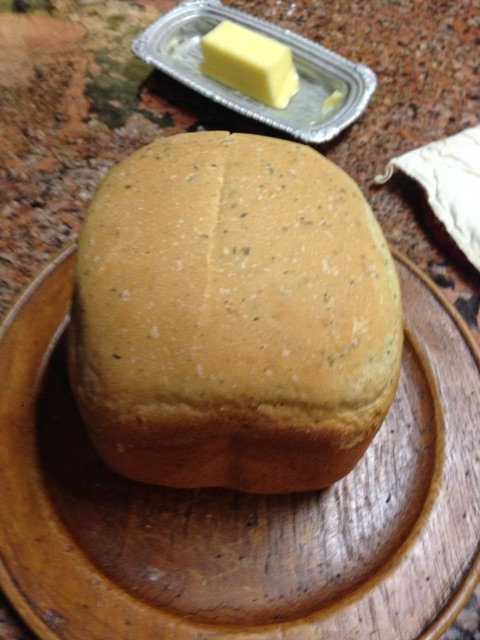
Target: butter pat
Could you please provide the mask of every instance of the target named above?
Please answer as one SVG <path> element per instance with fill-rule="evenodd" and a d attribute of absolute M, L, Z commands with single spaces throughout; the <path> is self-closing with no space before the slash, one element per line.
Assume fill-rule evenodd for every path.
<path fill-rule="evenodd" d="M 298 90 L 298 76 L 294 67 L 290 48 L 268 37 L 227 20 L 219 24 L 202 38 L 201 45 L 203 61 L 200 67 L 202 73 L 261 102 L 278 109 L 282 109 L 286 107 L 290 99 Z"/>

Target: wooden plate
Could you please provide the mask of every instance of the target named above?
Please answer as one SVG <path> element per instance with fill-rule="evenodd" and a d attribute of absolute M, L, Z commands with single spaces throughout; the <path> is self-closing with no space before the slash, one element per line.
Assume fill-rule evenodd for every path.
<path fill-rule="evenodd" d="M 224 638 L 258 640 L 368 639 L 395 640 L 437 638 L 465 603 L 480 574 L 480 466 L 478 436 L 480 421 L 480 356 L 460 318 L 410 264 L 396 255 L 403 292 L 406 334 L 401 381 L 394 404 L 371 448 L 349 476 L 324 491 L 280 496 L 254 496 L 226 490 L 175 490 L 132 483 L 109 472 L 93 453 L 69 391 L 64 360 L 64 330 L 67 324 L 74 254 L 72 248 L 55 260 L 24 294 L 0 329 L 0 583 L 12 602 L 33 630 L 43 639 L 114 640 L 203 640 Z"/>

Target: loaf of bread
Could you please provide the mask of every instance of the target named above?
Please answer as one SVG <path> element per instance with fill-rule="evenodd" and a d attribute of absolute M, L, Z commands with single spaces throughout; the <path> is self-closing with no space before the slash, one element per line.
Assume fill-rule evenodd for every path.
<path fill-rule="evenodd" d="M 79 238 L 69 343 L 70 380 L 82 417 L 100 457 L 118 473 L 135 480 L 181 488 L 219 486 L 263 494 L 324 488 L 347 474 L 363 455 L 386 416 L 395 395 L 399 375 L 403 333 L 399 285 L 392 257 L 375 217 L 356 184 L 343 171 L 307 145 L 266 137 L 217 131 L 182 134 L 155 141 L 120 163 L 104 178 L 89 208 Z"/>

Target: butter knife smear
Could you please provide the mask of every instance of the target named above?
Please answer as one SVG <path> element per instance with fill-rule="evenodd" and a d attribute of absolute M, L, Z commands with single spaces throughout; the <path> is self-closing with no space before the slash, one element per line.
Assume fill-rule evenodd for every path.
<path fill-rule="evenodd" d="M 395 171 L 399 170 L 415 180 L 424 188 L 432 211 L 441 222 L 455 243 L 476 269 L 480 270 L 480 125 L 465 130 L 453 136 L 434 142 L 390 160 L 387 165 L 385 174 L 375 177 L 376 184 L 384 184 L 390 179 Z"/>
<path fill-rule="evenodd" d="M 297 92 L 299 87 L 298 76 L 292 61 L 292 54 L 289 47 L 261 34 L 225 19 L 201 39 L 201 47 L 204 59 L 200 67 L 202 73 L 255 99 L 277 109 L 285 108 L 293 95 Z"/>

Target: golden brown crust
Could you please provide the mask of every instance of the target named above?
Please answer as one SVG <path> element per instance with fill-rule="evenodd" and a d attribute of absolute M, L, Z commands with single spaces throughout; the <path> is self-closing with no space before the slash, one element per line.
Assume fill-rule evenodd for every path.
<path fill-rule="evenodd" d="M 83 226 L 79 245 L 70 347 L 70 368 L 73 387 L 88 428 L 102 457 L 119 472 L 136 479 L 174 486 L 226 486 L 260 492 L 303 490 L 328 485 L 349 471 L 366 449 L 389 409 L 398 383 L 402 337 L 400 294 L 393 262 L 377 222 L 355 183 L 339 168 L 305 145 L 259 136 L 208 132 L 180 135 L 155 142 L 128 158 L 109 173 L 95 196 Z"/>

